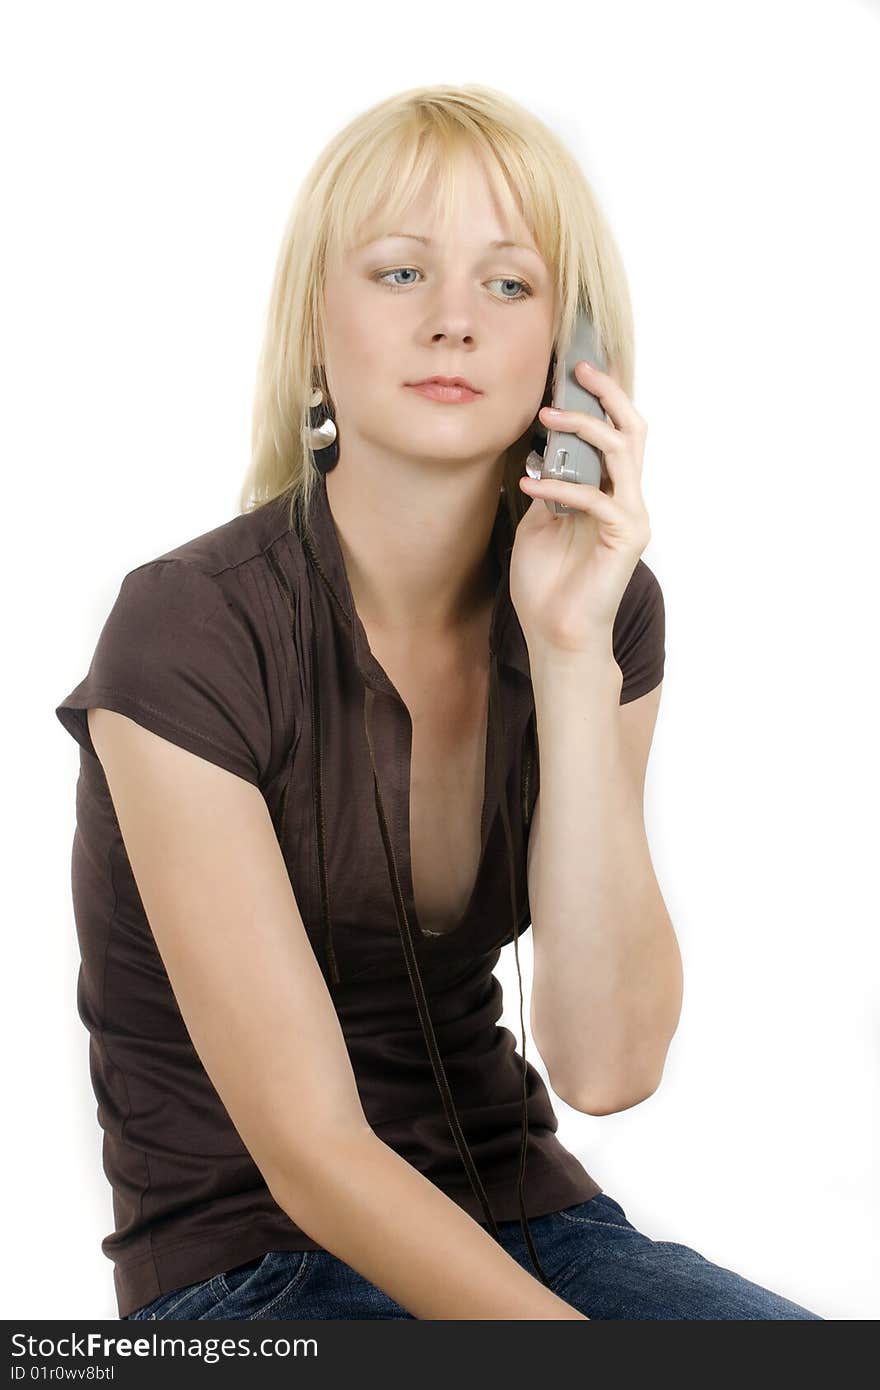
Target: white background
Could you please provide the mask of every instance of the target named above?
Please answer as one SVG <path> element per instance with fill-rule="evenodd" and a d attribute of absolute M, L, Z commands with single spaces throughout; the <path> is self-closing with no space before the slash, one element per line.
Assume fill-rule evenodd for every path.
<path fill-rule="evenodd" d="M 609 216 L 630 276 L 637 327 L 636 407 L 650 423 L 643 484 L 654 535 L 644 557 L 662 583 L 667 611 L 667 669 L 645 801 L 654 867 L 685 958 L 685 1000 L 660 1089 L 645 1103 L 611 1117 L 586 1117 L 557 1101 L 561 1137 L 636 1226 L 654 1238 L 676 1240 L 831 1319 L 875 1319 L 880 1311 L 878 1244 L 877 794 L 878 253 L 879 6 L 854 0 L 738 0 L 738 4 L 581 0 L 531 12 L 493 3 L 347 8 L 285 4 L 78 4 L 7 8 L 0 88 L 6 137 L 3 296 L 5 524 L 5 976 L 4 1315 L 9 1318 L 115 1318 L 112 1269 L 99 1244 L 114 1225 L 88 1068 L 88 1036 L 75 1011 L 77 952 L 68 879 L 79 749 L 57 722 L 53 708 L 85 674 L 101 626 L 127 570 L 233 517 L 248 455 L 252 388 L 266 299 L 284 222 L 298 182 L 327 139 L 363 107 L 420 82 L 488 82 L 532 108 L 574 149 Z M 513 946 L 501 958 L 507 1025 L 520 1038 Z M 529 985 L 531 934 L 520 952 Z"/>

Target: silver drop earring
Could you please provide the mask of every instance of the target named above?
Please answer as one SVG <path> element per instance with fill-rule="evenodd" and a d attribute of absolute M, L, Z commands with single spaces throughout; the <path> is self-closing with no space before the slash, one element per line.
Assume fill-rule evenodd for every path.
<path fill-rule="evenodd" d="M 542 475 L 548 435 L 548 431 L 537 415 L 532 424 L 531 437 L 530 441 L 531 447 L 525 462 L 526 472 L 530 478 L 541 480 Z M 556 355 L 555 350 L 551 356 L 545 387 L 545 391 L 542 406 L 551 403 L 553 380 L 556 362 Z"/>
<path fill-rule="evenodd" d="M 314 453 L 316 466 L 322 474 L 329 471 L 338 463 L 339 451 L 338 431 L 329 406 L 325 401 L 324 393 L 320 387 L 314 387 L 309 403 L 309 431 L 308 438 L 309 446 Z"/>

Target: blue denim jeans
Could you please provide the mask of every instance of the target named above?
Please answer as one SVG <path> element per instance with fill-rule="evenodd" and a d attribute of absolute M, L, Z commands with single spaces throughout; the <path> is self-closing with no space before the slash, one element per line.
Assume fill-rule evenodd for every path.
<path fill-rule="evenodd" d="M 627 1219 L 622 1205 L 603 1192 L 584 1202 L 532 1220 L 529 1224 L 536 1250 L 554 1293 L 592 1319 L 823 1320 L 821 1316 L 709 1260 L 684 1244 L 652 1239 L 637 1230 Z M 201 1320 L 246 1319 L 404 1319 L 412 1316 L 393 1299 L 337 1257 L 326 1251 L 274 1252 L 201 1282 L 170 1291 L 127 1316 L 133 1320 L 162 1319 Z M 530 1272 L 534 1273 L 518 1221 L 498 1223 L 504 1249 Z"/>

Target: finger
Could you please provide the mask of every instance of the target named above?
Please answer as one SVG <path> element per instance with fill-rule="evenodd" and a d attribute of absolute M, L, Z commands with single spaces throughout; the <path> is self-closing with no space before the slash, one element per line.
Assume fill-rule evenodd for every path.
<path fill-rule="evenodd" d="M 539 418 L 546 429 L 573 433 L 600 449 L 605 454 L 613 453 L 623 441 L 621 433 L 611 425 L 586 412 L 563 410 L 546 406 L 539 411 Z"/>
<path fill-rule="evenodd" d="M 634 450 L 633 441 L 627 436 L 591 415 L 579 412 L 553 411 L 552 407 L 543 407 L 538 415 L 548 429 L 569 431 L 600 449 L 603 455 L 603 467 L 609 481 L 604 491 L 613 488 L 615 495 L 632 505 L 638 496 L 641 484 L 642 463 L 639 450 Z M 637 455 L 633 463 L 632 452 Z"/>
<path fill-rule="evenodd" d="M 529 496 L 562 502 L 573 510 L 593 515 L 597 520 L 622 533 L 626 526 L 627 515 L 624 509 L 610 496 L 594 486 L 549 479 L 535 479 L 523 474 L 519 480 L 521 488 Z"/>
<path fill-rule="evenodd" d="M 643 435 L 647 430 L 647 424 L 635 409 L 634 405 L 622 387 L 607 373 L 601 371 L 591 363 L 583 361 L 576 364 L 575 373 L 581 384 L 592 394 L 598 398 L 618 430 Z"/>

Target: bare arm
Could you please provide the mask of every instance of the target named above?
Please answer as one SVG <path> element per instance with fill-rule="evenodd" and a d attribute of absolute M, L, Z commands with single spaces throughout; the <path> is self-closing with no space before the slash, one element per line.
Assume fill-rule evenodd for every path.
<path fill-rule="evenodd" d="M 254 785 L 162 738 L 115 711 L 89 709 L 89 732 L 105 773 L 138 890 L 182 1016 L 200 1060 L 277 1204 L 311 1237 L 421 1319 L 587 1319 L 524 1269 L 475 1220 L 373 1133 L 363 1111 L 341 1026 L 304 927 L 264 797 Z"/>

